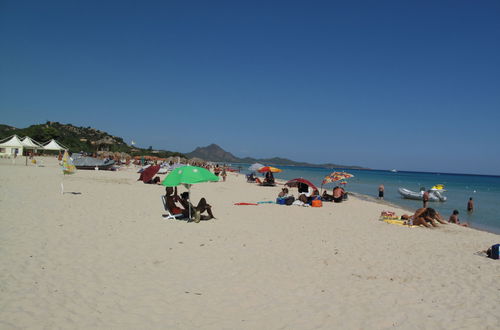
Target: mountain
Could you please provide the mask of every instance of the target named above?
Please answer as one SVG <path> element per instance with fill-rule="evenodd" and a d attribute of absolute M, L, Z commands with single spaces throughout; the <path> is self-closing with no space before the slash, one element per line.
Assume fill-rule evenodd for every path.
<path fill-rule="evenodd" d="M 305 162 L 299 162 L 279 157 L 259 159 L 249 157 L 241 158 L 237 157 L 231 153 L 226 151 L 216 144 L 210 144 L 209 146 L 203 147 L 198 147 L 194 150 L 186 155 L 189 159 L 195 157 L 214 162 L 227 163 L 256 163 L 256 162 L 268 165 L 278 165 L 297 166 L 320 167 L 334 168 L 365 169 L 365 168 L 359 166 L 343 165 L 329 163 L 325 164 L 313 164 Z"/>
<path fill-rule="evenodd" d="M 125 152 L 134 155 L 151 155 L 163 158 L 171 156 L 185 156 L 181 153 L 163 150 L 152 150 L 152 147 L 145 149 L 130 146 L 125 143 L 123 138 L 115 136 L 103 131 L 89 127 L 80 127 L 69 124 L 62 124 L 58 122 L 47 121 L 45 124 L 38 124 L 32 125 L 26 128 L 17 128 L 10 126 L 0 124 L 0 140 L 15 134 L 22 137 L 28 136 L 37 141 L 43 143 L 51 139 L 55 139 L 75 153 L 81 151 L 92 153 L 96 152 L 99 147 L 101 150 L 106 149 L 113 152 Z"/>
<path fill-rule="evenodd" d="M 191 152 L 185 155 L 189 158 L 197 157 L 208 161 L 217 162 L 240 162 L 240 158 L 236 157 L 232 154 L 224 150 L 219 146 L 215 144 L 210 144 L 209 146 L 203 147 L 198 147 Z"/>

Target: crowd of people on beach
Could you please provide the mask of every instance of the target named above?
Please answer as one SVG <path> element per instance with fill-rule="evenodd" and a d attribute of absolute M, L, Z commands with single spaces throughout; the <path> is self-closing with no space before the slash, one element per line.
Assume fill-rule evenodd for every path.
<path fill-rule="evenodd" d="M 348 199 L 348 194 L 343 186 L 335 186 L 332 190 L 331 195 L 326 189 L 321 195 L 316 187 L 314 188 L 304 183 L 299 183 L 292 186 L 297 188 L 297 198 L 290 192 L 289 188 L 285 186 L 278 192 L 276 203 L 287 205 L 317 206 L 314 201 L 340 203 Z M 196 206 L 190 203 L 189 192 L 184 192 L 179 195 L 176 188 L 166 187 L 166 208 L 171 214 L 180 215 L 186 218 L 193 219 L 197 222 L 214 218 L 211 205 L 207 203 L 206 198 L 201 198 Z M 412 225 L 419 225 L 430 228 L 443 224 L 451 223 L 463 226 L 468 226 L 468 224 L 459 222 L 459 210 L 454 210 L 447 221 L 435 209 L 428 206 L 429 200 L 429 194 L 426 190 L 422 196 L 422 207 L 418 209 L 412 214 L 404 214 L 399 218 Z M 270 170 L 269 172 L 265 172 L 262 179 L 258 178 L 253 172 L 245 176 L 248 183 L 256 183 L 262 186 L 276 186 L 276 182 L 273 174 Z M 196 164 L 211 171 L 225 182 L 227 178 L 228 167 L 224 165 L 205 163 Z M 378 188 L 378 199 L 384 199 L 385 189 L 384 185 L 380 184 Z M 471 196 L 467 204 L 467 212 L 473 212 L 474 208 L 474 203 Z M 159 177 L 154 177 L 149 183 L 160 184 Z"/>

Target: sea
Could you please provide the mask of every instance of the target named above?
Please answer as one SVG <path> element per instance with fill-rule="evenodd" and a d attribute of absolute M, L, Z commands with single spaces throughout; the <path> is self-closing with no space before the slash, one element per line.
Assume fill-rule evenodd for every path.
<path fill-rule="evenodd" d="M 400 171 L 394 172 L 387 170 L 361 170 L 337 168 L 333 169 L 314 167 L 286 166 L 278 166 L 284 171 L 274 174 L 276 179 L 287 180 L 298 178 L 304 178 L 310 181 L 319 188 L 324 177 L 335 171 L 345 171 L 355 176 L 347 181 L 345 186 L 346 191 L 374 198 L 378 197 L 378 186 L 383 183 L 385 188 L 384 200 L 388 202 L 412 211 L 422 207 L 422 201 L 405 199 L 398 192 L 398 188 L 402 187 L 418 192 L 422 187 L 428 189 L 437 184 L 443 184 L 445 188 L 444 195 L 448 197 L 446 202 L 430 202 L 428 207 L 433 207 L 447 220 L 454 210 L 458 210 L 460 222 L 468 223 L 470 227 L 494 233 L 500 234 L 500 176 L 439 173 Z M 232 164 L 232 168 L 240 168 L 241 173 L 251 173 L 248 169 L 251 164 Z M 474 202 L 474 209 L 472 213 L 467 212 L 467 202 L 471 196 Z M 336 184 L 331 183 L 322 187 L 331 191 Z"/>

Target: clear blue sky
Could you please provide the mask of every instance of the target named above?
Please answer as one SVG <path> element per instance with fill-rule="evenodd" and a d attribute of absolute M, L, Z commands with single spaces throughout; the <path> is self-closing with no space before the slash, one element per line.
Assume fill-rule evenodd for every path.
<path fill-rule="evenodd" d="M 237 156 L 267 157 L 279 156 L 301 161 L 351 164 L 374 168 L 488 174 L 500 174 L 500 1 L 122 1 L 2 1 L 0 7 L 0 123 L 21 127 L 50 120 L 81 126 L 91 126 L 136 142 L 140 146 L 187 152 L 214 142 Z"/>

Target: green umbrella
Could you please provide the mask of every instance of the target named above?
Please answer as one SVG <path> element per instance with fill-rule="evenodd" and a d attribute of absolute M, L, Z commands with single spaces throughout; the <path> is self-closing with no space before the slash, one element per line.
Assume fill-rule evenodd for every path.
<path fill-rule="evenodd" d="M 187 185 L 198 183 L 211 181 L 215 182 L 219 181 L 219 177 L 218 177 L 206 169 L 204 168 L 193 166 L 183 166 L 175 169 L 166 177 L 162 183 L 164 186 L 171 187 L 177 186 L 181 184 L 189 184 Z"/>
<path fill-rule="evenodd" d="M 164 179 L 162 183 L 164 186 L 171 187 L 177 186 L 181 184 L 187 185 L 190 194 L 190 187 L 192 184 L 211 181 L 214 182 L 218 182 L 220 178 L 204 168 L 193 166 L 183 166 L 175 169 Z M 191 221 L 191 208 L 189 208 L 189 217 Z"/>

